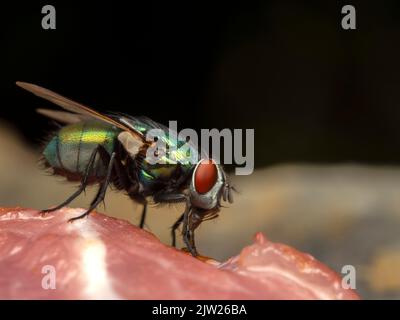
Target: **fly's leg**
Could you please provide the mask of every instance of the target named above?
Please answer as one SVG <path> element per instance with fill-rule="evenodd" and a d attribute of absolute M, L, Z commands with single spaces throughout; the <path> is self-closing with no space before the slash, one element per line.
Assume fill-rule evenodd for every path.
<path fill-rule="evenodd" d="M 131 185 L 131 182 L 127 174 L 126 170 L 121 162 L 121 160 L 119 156 L 118 158 L 118 153 L 116 153 L 116 158 L 114 164 L 115 173 L 117 178 L 117 184 L 119 187 L 123 189 L 128 190 Z"/>
<path fill-rule="evenodd" d="M 170 244 L 174 247 L 176 247 L 176 231 L 182 222 L 184 218 L 184 214 L 183 213 L 173 225 L 171 228 L 171 232 L 172 244 Z"/>
<path fill-rule="evenodd" d="M 60 209 L 66 206 L 70 203 L 82 193 L 85 189 L 88 183 L 88 179 L 90 172 L 92 169 L 94 164 L 95 158 L 99 150 L 99 146 L 93 150 L 87 166 L 85 170 L 84 176 L 78 189 L 69 197 L 62 203 L 56 207 L 47 209 L 41 210 L 41 214 L 44 215 L 49 212 L 55 211 Z"/>
<path fill-rule="evenodd" d="M 141 229 L 143 229 L 145 222 L 146 215 L 147 211 L 147 202 L 145 202 L 143 208 L 141 216 L 140 225 L 139 225 Z"/>
<path fill-rule="evenodd" d="M 194 231 L 195 227 L 193 225 L 191 214 L 191 209 L 189 201 L 187 201 L 185 211 L 183 214 L 183 239 L 189 251 L 194 257 L 198 256 L 198 255 L 195 244 L 194 237 Z"/>
<path fill-rule="evenodd" d="M 186 201 L 188 204 L 188 200 L 186 195 L 178 193 L 179 194 L 160 194 L 155 196 L 154 199 L 157 202 L 164 202 L 171 203 L 182 202 Z M 184 215 L 183 213 L 173 225 L 171 228 L 171 232 L 172 244 L 171 244 L 174 248 L 176 245 L 176 231 L 184 219 Z"/>
<path fill-rule="evenodd" d="M 97 194 L 93 201 L 92 201 L 88 210 L 79 216 L 69 219 L 69 223 L 70 222 L 83 218 L 88 215 L 104 200 L 107 188 L 110 182 L 113 166 L 115 159 L 115 153 L 114 151 L 111 155 L 108 165 L 107 172 L 106 176 L 104 180 L 101 184 Z"/>
<path fill-rule="evenodd" d="M 192 217 L 192 209 L 189 197 L 184 194 L 163 194 L 153 198 L 157 201 L 172 202 L 180 202 L 185 201 L 186 203 L 185 210 L 181 217 L 178 219 L 172 227 L 172 244 L 175 245 L 175 231 L 183 221 L 183 229 L 182 233 L 183 235 L 183 239 L 189 251 L 194 257 L 198 256 L 194 240 L 194 229 L 198 226 L 202 219 Z"/>
<path fill-rule="evenodd" d="M 131 185 L 131 183 L 128 177 L 127 176 L 122 164 L 121 163 L 119 159 L 116 159 L 115 164 L 115 171 L 116 175 L 118 178 L 118 183 L 123 189 L 128 190 Z M 146 199 L 141 199 L 140 203 L 143 203 L 143 208 L 139 225 L 140 228 L 143 229 L 145 222 L 147 211 L 147 201 L 144 200 Z M 129 195 L 129 190 L 128 193 Z"/>

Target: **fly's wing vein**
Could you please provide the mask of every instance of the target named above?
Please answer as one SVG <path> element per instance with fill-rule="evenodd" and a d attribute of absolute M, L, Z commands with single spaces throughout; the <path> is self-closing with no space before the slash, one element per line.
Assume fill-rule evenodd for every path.
<path fill-rule="evenodd" d="M 141 133 L 136 131 L 131 128 L 124 125 L 111 118 L 100 113 L 88 107 L 74 101 L 68 98 L 62 96 L 52 91 L 31 83 L 21 82 L 17 81 L 16 84 L 26 90 L 42 98 L 54 103 L 59 106 L 71 112 L 95 118 L 96 119 L 104 121 L 117 127 L 124 131 L 128 131 L 137 139 L 143 143 L 145 142 L 143 137 Z"/>
<path fill-rule="evenodd" d="M 62 123 L 71 124 L 76 123 L 90 119 L 91 117 L 84 115 L 68 112 L 40 108 L 35 110 L 38 112 L 38 113 L 47 117 L 55 120 Z"/>

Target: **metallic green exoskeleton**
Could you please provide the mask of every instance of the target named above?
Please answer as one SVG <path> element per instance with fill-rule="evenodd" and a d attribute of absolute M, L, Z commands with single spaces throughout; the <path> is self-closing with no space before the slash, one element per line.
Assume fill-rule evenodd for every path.
<path fill-rule="evenodd" d="M 103 201 L 108 185 L 112 184 L 117 190 L 124 190 L 131 199 L 144 205 L 140 223 L 140 227 L 144 226 L 147 204 L 150 199 L 155 203 L 185 202 L 185 211 L 172 227 L 172 243 L 175 247 L 175 231 L 182 224 L 183 239 L 192 255 L 197 255 L 194 239 L 194 231 L 202 221 L 211 219 L 217 216 L 221 206 L 221 200 L 232 202 L 232 188 L 222 167 L 203 153 L 199 153 L 197 147 L 177 138 L 176 132 L 172 132 L 167 128 L 145 117 L 133 117 L 125 115 L 105 115 L 44 88 L 24 82 L 16 82 L 19 86 L 60 106 L 68 112 L 43 109 L 38 109 L 39 113 L 66 124 L 50 138 L 43 151 L 43 159 L 46 167 L 52 168 L 55 174 L 63 176 L 72 181 L 80 181 L 80 188 L 62 203 L 54 208 L 42 210 L 43 214 L 66 206 L 84 191 L 87 185 L 98 184 L 99 189 L 88 210 L 80 216 L 70 219 L 71 221 L 85 217 Z M 153 129 L 163 133 L 155 139 L 149 139 L 148 135 Z M 157 154 L 156 163 L 148 154 Z M 159 148 L 159 142 L 162 142 L 163 148 Z"/>
<path fill-rule="evenodd" d="M 43 152 L 44 158 L 48 165 L 56 170 L 60 173 L 68 176 L 70 180 L 80 180 L 80 177 L 84 174 L 89 162 L 92 153 L 100 144 L 110 156 L 113 151 L 115 146 L 115 142 L 119 132 L 114 128 L 108 124 L 97 121 L 88 121 L 68 125 L 60 129 L 51 139 L 46 146 Z M 107 169 L 101 160 L 98 154 L 93 163 L 92 169 L 89 173 L 89 177 L 105 177 Z"/>

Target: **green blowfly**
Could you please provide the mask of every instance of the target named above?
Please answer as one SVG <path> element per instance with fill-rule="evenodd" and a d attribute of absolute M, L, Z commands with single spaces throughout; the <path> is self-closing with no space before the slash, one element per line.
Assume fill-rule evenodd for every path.
<path fill-rule="evenodd" d="M 50 138 L 43 151 L 43 156 L 46 167 L 53 169 L 54 173 L 65 177 L 70 181 L 79 181 L 80 185 L 76 192 L 58 206 L 41 211 L 43 214 L 59 209 L 67 205 L 82 193 L 89 184 L 99 184 L 99 189 L 89 208 L 85 213 L 69 220 L 80 219 L 90 214 L 104 199 L 107 188 L 111 183 L 117 190 L 125 191 L 131 199 L 143 205 L 140 225 L 142 229 L 145 222 L 147 203 L 151 201 L 156 204 L 179 202 L 185 203 L 185 210 L 172 227 L 172 245 L 175 246 L 175 233 L 181 224 L 183 240 L 193 256 L 197 256 L 194 238 L 194 231 L 202 221 L 216 218 L 221 207 L 221 199 L 233 203 L 232 187 L 221 165 L 203 155 L 197 163 L 185 162 L 185 155 L 177 155 L 165 150 L 163 163 L 155 163 L 147 161 L 146 155 L 149 148 L 154 146 L 155 140 L 147 139 L 146 134 L 150 129 L 162 129 L 165 133 L 167 147 L 175 141 L 169 138 L 167 128 L 145 117 L 134 117 L 116 114 L 103 114 L 51 91 L 36 85 L 17 81 L 17 85 L 38 96 L 52 102 L 66 110 L 60 111 L 38 108 L 38 112 L 65 125 Z M 193 152 L 197 154 L 197 146 L 189 145 Z M 178 139 L 178 144 L 187 143 Z"/>

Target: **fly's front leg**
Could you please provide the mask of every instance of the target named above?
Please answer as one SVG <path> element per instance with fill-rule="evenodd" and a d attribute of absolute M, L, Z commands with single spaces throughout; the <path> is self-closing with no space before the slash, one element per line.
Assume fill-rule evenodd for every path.
<path fill-rule="evenodd" d="M 167 194 L 163 194 L 155 195 L 154 197 L 154 201 L 162 203 L 162 202 L 169 203 L 175 203 L 184 202 L 188 203 L 188 199 L 187 195 L 179 193 L 177 194 L 168 193 Z M 184 213 L 183 213 L 172 226 L 171 229 L 171 234 L 172 244 L 171 244 L 174 248 L 176 245 L 176 231 L 184 220 Z"/>
<path fill-rule="evenodd" d="M 183 223 L 182 233 L 183 235 L 183 239 L 188 250 L 194 257 L 198 256 L 195 244 L 194 235 L 194 231 L 201 222 L 201 219 L 199 215 L 197 215 L 197 210 L 191 206 L 190 197 L 184 194 L 160 194 L 153 197 L 156 202 L 167 202 L 171 203 L 176 202 L 185 202 L 185 211 L 175 223 L 172 227 L 171 236 L 172 234 L 172 245 L 175 246 L 175 233 L 180 224 Z"/>
<path fill-rule="evenodd" d="M 193 215 L 193 209 L 190 204 L 190 203 L 189 199 L 186 204 L 185 212 L 183 214 L 183 239 L 189 251 L 194 257 L 198 256 L 197 250 L 195 244 L 194 232 L 195 228 L 199 225 L 200 221 L 197 220 L 198 217 Z"/>

